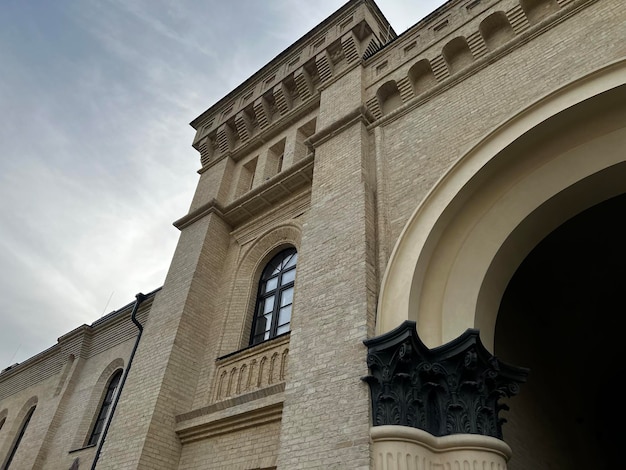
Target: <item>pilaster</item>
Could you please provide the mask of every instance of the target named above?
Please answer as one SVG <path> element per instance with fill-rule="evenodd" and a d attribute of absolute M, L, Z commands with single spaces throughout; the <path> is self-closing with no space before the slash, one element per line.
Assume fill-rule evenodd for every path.
<path fill-rule="evenodd" d="M 361 110 L 362 68 L 356 67 L 323 90 L 320 111 L 325 117 L 309 141 L 315 149 L 315 164 L 310 211 L 304 229 L 298 265 L 297 285 L 289 355 L 289 379 L 286 385 L 278 469 L 283 470 L 296 468 L 365 469 L 370 468 L 368 393 L 360 378 L 367 373 L 362 342 L 373 328 L 374 302 L 370 292 L 375 281 L 375 270 L 372 256 L 375 251 L 371 228 L 373 216 L 366 119 Z"/>
<path fill-rule="evenodd" d="M 175 431 L 175 416 L 191 409 L 200 367 L 199 358 L 205 357 L 206 348 L 215 348 L 211 356 L 216 356 L 222 322 L 222 309 L 218 306 L 215 293 L 219 287 L 223 264 L 228 246 L 230 228 L 217 214 L 211 213 L 184 228 L 163 288 L 153 305 L 150 321 L 146 327 L 124 389 L 98 464 L 98 469 L 131 469 L 170 470 L 177 467 L 182 445 Z"/>

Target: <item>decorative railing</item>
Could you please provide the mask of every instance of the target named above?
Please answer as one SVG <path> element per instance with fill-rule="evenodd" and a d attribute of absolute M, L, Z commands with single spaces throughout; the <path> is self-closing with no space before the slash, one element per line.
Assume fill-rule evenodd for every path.
<path fill-rule="evenodd" d="M 231 355 L 218 359 L 215 377 L 216 382 L 214 387 L 213 402 L 217 402 L 222 400 L 284 382 L 286 378 L 289 346 L 289 334 L 277 338 L 243 350 Z"/>

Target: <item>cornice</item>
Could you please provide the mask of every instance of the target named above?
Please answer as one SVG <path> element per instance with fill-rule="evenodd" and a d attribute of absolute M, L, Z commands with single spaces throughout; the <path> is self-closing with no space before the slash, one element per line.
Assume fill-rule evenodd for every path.
<path fill-rule="evenodd" d="M 342 117 L 336 120 L 307 139 L 304 142 L 312 151 L 327 141 L 351 126 L 358 121 L 368 125 L 374 121 L 373 117 L 367 108 L 363 105 L 361 105 L 346 114 Z"/>
<path fill-rule="evenodd" d="M 128 320 L 134 303 L 133 302 L 121 308 L 108 314 L 92 323 L 91 325 L 84 324 L 57 338 L 57 343 L 34 356 L 18 364 L 13 365 L 10 369 L 0 373 L 0 381 L 21 373 L 25 370 L 36 366 L 43 361 L 50 359 L 61 352 L 65 353 L 68 352 L 67 347 L 75 348 L 71 343 L 79 343 L 90 339 L 100 331 L 104 329 L 112 327 L 123 321 Z M 160 287 L 147 294 L 148 298 L 144 302 L 140 310 L 140 314 L 146 312 L 151 306 L 155 295 L 161 289 Z M 65 360 L 65 356 L 61 359 Z"/>
<path fill-rule="evenodd" d="M 213 199 L 173 223 L 180 231 L 208 215 L 213 214 L 221 218 L 232 228 L 236 227 L 245 221 L 274 206 L 280 201 L 299 193 L 302 189 L 311 185 L 313 174 L 314 154 L 310 155 L 295 163 L 290 167 L 274 176 L 260 185 L 229 204 L 224 205 L 215 199 Z"/>
<path fill-rule="evenodd" d="M 254 149 L 266 143 L 290 126 L 296 121 L 311 113 L 319 106 L 320 100 L 320 93 L 316 92 L 314 95 L 297 107 L 293 108 L 286 114 L 282 116 L 269 127 L 261 130 L 247 141 L 234 149 L 223 154 L 215 158 L 198 170 L 199 175 L 203 173 L 224 159 L 229 157 L 237 161 L 249 154 Z"/>
<path fill-rule="evenodd" d="M 244 395 L 208 406 L 191 412 L 176 416 L 176 432 L 183 444 L 205 439 L 223 434 L 236 432 L 247 428 L 259 426 L 282 420 L 284 382 L 282 383 Z M 261 403 L 252 403 L 258 400 L 264 401 Z"/>
<path fill-rule="evenodd" d="M 448 90 L 497 61 L 563 22 L 581 10 L 595 3 L 600 0 L 565 0 L 562 8 L 536 24 L 532 25 L 498 48 L 489 52 L 473 62 L 465 68 L 441 81 L 425 92 L 411 98 L 402 105 L 385 115 L 375 120 L 368 125 L 368 130 L 392 122 L 425 103 L 434 97 L 444 93 Z M 384 77 L 376 81 L 384 81 Z"/>
<path fill-rule="evenodd" d="M 204 124 L 213 115 L 219 112 L 220 108 L 237 100 L 239 95 L 243 95 L 253 87 L 253 85 L 263 81 L 263 79 L 287 64 L 300 52 L 310 48 L 320 39 L 330 33 L 334 26 L 338 26 L 345 17 L 357 10 L 359 6 L 366 5 L 373 14 L 379 24 L 384 23 L 389 24 L 384 15 L 373 0 L 350 0 L 303 36 L 276 56 L 272 60 L 229 93 L 189 123 L 196 130 Z M 299 64 L 304 64 L 306 60 L 313 58 L 318 51 L 315 51 Z M 395 31 L 389 30 L 395 37 Z"/>

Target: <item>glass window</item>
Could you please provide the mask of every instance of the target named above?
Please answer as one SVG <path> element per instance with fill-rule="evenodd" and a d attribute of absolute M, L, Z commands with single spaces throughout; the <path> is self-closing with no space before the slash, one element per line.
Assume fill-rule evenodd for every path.
<path fill-rule="evenodd" d="M 94 445 L 97 443 L 102 432 L 116 393 L 122 374 L 122 370 L 118 370 L 111 378 L 108 384 L 96 421 L 94 425 L 87 445 Z"/>
<path fill-rule="evenodd" d="M 28 412 L 21 427 L 20 431 L 14 444 L 7 458 L 4 468 L 4 470 L 8 470 L 11 463 L 14 457 L 23 437 L 27 427 L 35 410 L 36 406 L 33 406 Z"/>
<path fill-rule="evenodd" d="M 250 344 L 254 345 L 290 331 L 290 325 L 297 260 L 297 253 L 294 247 L 281 252 L 270 260 L 263 271 L 260 281 Z"/>

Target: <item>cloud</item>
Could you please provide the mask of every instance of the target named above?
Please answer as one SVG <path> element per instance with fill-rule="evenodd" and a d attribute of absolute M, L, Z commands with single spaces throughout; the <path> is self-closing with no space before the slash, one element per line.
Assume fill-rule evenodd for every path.
<path fill-rule="evenodd" d="M 21 361 L 54 344 L 57 337 L 133 300 L 138 291 L 148 292 L 162 285 L 179 235 L 172 222 L 187 213 L 198 178 L 199 156 L 191 147 L 194 131 L 187 124 L 339 7 L 344 0 L 322 0 L 313 3 L 302 0 L 204 2 L 157 0 L 87 0 L 79 2 L 8 2 L 0 16 L 0 56 L 4 57 L 0 85 L 0 217 L 0 325 L 0 368 L 12 361 Z M 391 21 L 415 18 L 415 4 L 430 9 L 443 2 L 402 2 L 388 0 L 379 2 Z"/>

